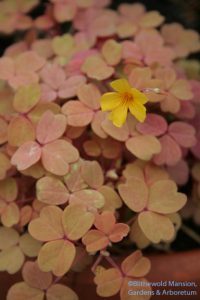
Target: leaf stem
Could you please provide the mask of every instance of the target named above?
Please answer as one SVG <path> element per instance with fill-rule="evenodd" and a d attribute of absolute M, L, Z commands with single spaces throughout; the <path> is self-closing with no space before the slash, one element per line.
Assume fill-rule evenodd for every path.
<path fill-rule="evenodd" d="M 101 261 L 103 257 L 102 253 L 101 255 L 100 253 L 99 255 L 95 262 L 91 268 L 91 270 L 95 275 L 95 271 L 97 267 Z"/>
<path fill-rule="evenodd" d="M 199 244 L 200 244 L 200 236 L 194 231 L 189 227 L 183 224 L 182 224 L 181 228 L 184 233 L 186 234 L 195 241 Z"/>

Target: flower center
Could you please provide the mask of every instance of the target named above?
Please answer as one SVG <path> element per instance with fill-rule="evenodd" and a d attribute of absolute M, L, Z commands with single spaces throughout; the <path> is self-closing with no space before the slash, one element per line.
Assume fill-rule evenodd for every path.
<path fill-rule="evenodd" d="M 125 92 L 125 94 L 124 92 L 122 96 L 124 103 L 124 104 L 128 104 L 134 100 L 133 95 L 131 93 Z"/>

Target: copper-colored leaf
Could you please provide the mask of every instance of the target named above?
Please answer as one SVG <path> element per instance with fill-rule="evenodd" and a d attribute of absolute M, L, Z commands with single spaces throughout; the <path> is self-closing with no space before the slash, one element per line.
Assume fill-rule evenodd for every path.
<path fill-rule="evenodd" d="M 79 299 L 77 295 L 73 290 L 66 286 L 61 284 L 53 284 L 47 291 L 46 298 L 47 296 L 47 300 L 77 300 Z"/>
<path fill-rule="evenodd" d="M 105 203 L 102 209 L 104 211 L 106 210 L 115 211 L 115 209 L 120 208 L 122 205 L 122 201 L 120 197 L 116 191 L 112 188 L 108 186 L 104 185 L 97 190 L 104 195 Z"/>
<path fill-rule="evenodd" d="M 68 124 L 75 127 L 82 127 L 87 125 L 90 124 L 93 118 L 94 112 L 84 104 L 82 102 L 78 101 L 67 101 L 62 108 L 62 112 L 67 116 Z"/>
<path fill-rule="evenodd" d="M 137 250 L 130 255 L 122 262 L 121 267 L 123 271 L 127 276 L 134 277 L 142 277 L 147 275 L 147 274 L 150 270 L 150 265 L 151 267 L 150 260 L 147 258 L 142 256 L 142 255 L 141 251 Z"/>
<path fill-rule="evenodd" d="M 112 230 L 113 229 L 116 222 L 116 220 L 113 212 L 107 211 L 105 211 L 100 214 L 98 214 L 96 215 L 94 224 L 96 228 L 102 232 L 106 233 L 104 234 L 109 234 Z"/>
<path fill-rule="evenodd" d="M 120 272 L 116 268 L 112 268 L 110 269 L 104 270 L 95 276 L 94 282 L 97 284 L 97 294 L 102 297 L 107 297 L 112 296 L 118 293 L 120 289 L 122 282 L 122 276 Z"/>
<path fill-rule="evenodd" d="M 75 248 L 74 244 L 69 241 L 65 240 L 55 240 L 57 241 L 53 241 L 49 242 L 42 246 L 38 256 L 38 264 L 41 270 L 45 272 L 47 272 L 52 271 L 54 275 L 59 276 L 61 276 L 65 274 L 70 268 L 72 264 L 75 257 Z"/>
<path fill-rule="evenodd" d="M 78 96 L 81 101 L 82 102 L 86 105 L 92 109 L 97 110 L 100 106 L 100 102 L 101 94 L 96 85 L 89 83 L 90 84 L 85 84 L 80 86 L 77 93 Z"/>
<path fill-rule="evenodd" d="M 24 282 L 17 282 L 19 283 L 15 283 L 9 290 L 7 296 L 7 300 L 28 300 L 26 299 L 35 300 L 43 300 L 44 296 L 44 292 L 42 290 L 34 288 L 31 287 Z"/>
<path fill-rule="evenodd" d="M 11 202 L 15 200 L 17 196 L 18 192 L 18 187 L 15 179 L 11 177 L 5 179 L 1 181 L 0 182 L 0 198 L 3 199 L 8 202 Z"/>
<path fill-rule="evenodd" d="M 0 152 L 0 180 L 4 179 L 6 176 L 7 171 L 11 168 L 11 164 L 9 158 L 2 152 Z"/>
<path fill-rule="evenodd" d="M 66 117 L 62 114 L 58 114 L 54 115 L 52 111 L 47 110 L 42 116 L 40 120 L 37 125 L 36 131 L 37 139 L 41 144 L 46 144 L 55 140 L 61 137 L 65 131 L 67 123 Z"/>
<path fill-rule="evenodd" d="M 8 130 L 8 142 L 11 146 L 18 147 L 28 141 L 32 141 L 35 140 L 35 130 L 31 122 L 26 118 L 22 116 L 19 116 L 15 118 L 9 123 Z"/>
<path fill-rule="evenodd" d="M 86 210 L 85 206 L 77 204 L 78 205 L 70 205 L 65 208 L 64 213 L 63 211 L 62 221 L 66 235 L 70 240 L 77 240 L 81 238 L 90 228 L 94 222 L 94 215 Z"/>
<path fill-rule="evenodd" d="M 70 197 L 70 204 L 74 204 L 74 203 L 78 204 L 85 205 L 89 211 L 95 211 L 103 207 L 105 202 L 102 194 L 95 190 L 89 189 L 85 189 L 73 193 Z"/>
<path fill-rule="evenodd" d="M 19 245 L 24 254 L 29 257 L 35 257 L 37 256 L 39 251 L 41 247 L 41 242 L 38 241 L 32 237 L 29 233 L 26 233 L 22 235 L 19 240 Z"/>
<path fill-rule="evenodd" d="M 79 154 L 77 149 L 72 145 L 68 142 L 64 140 L 57 140 L 45 145 L 42 149 L 42 162 L 46 170 L 56 175 L 60 175 L 61 176 L 67 174 L 69 170 L 69 163 L 75 162 L 79 158 Z"/>
<path fill-rule="evenodd" d="M 12 228 L 8 228 L 1 226 L 0 229 L 0 250 L 3 250 L 15 245 L 16 245 L 19 239 L 19 235 L 17 231 L 16 230 Z"/>
<path fill-rule="evenodd" d="M 147 211 L 139 214 L 138 219 L 139 225 L 144 233 L 148 239 L 155 243 L 159 243 L 161 241 L 170 241 L 174 235 L 175 231 L 174 232 L 174 227 L 170 219 L 166 216 L 155 213 L 153 212 Z"/>
<path fill-rule="evenodd" d="M 39 200 L 47 204 L 55 205 L 59 205 L 67 202 L 69 197 L 69 194 L 67 189 L 63 183 L 62 182 L 62 181 L 56 178 L 48 176 L 45 176 L 37 181 L 36 187 L 37 195 L 38 200 Z"/>
<path fill-rule="evenodd" d="M 148 195 L 148 189 L 144 181 L 138 179 L 132 178 L 128 184 L 121 184 L 118 186 L 119 192 L 126 205 L 131 209 L 136 212 L 142 211 L 146 206 L 147 205 Z"/>
<path fill-rule="evenodd" d="M 24 170 L 28 168 L 37 162 L 38 162 L 41 156 L 41 149 L 39 144 L 33 141 L 29 141 L 20 146 L 18 149 L 14 154 L 11 160 L 12 165 L 16 165 L 18 170 Z"/>
<path fill-rule="evenodd" d="M 24 86 L 20 87 L 17 91 L 15 95 L 13 105 L 16 111 L 20 112 L 21 113 L 26 113 L 32 109 L 38 102 L 40 98 L 40 88 L 39 84 L 30 84 L 32 85 Z"/>
<path fill-rule="evenodd" d="M 0 271 L 7 271 L 9 274 L 13 274 L 20 270 L 21 267 L 24 261 L 24 255 L 18 246 L 13 246 L 0 252 Z"/>
<path fill-rule="evenodd" d="M 11 203 L 7 205 L 2 214 L 1 219 L 2 224 L 7 227 L 10 227 L 18 223 L 19 222 L 20 214 L 19 209 L 16 203 Z"/>
<path fill-rule="evenodd" d="M 90 231 L 86 233 L 86 234 L 82 239 L 83 244 L 85 245 L 88 252 L 95 252 L 105 248 L 109 243 L 109 240 L 107 236 L 102 232 L 98 230 L 90 230 Z"/>
<path fill-rule="evenodd" d="M 185 194 L 177 192 L 177 187 L 175 183 L 171 180 L 161 180 L 156 182 L 151 186 L 150 190 L 148 206 L 147 206 L 149 210 L 161 213 L 167 214 L 176 212 L 182 208 L 185 204 L 187 200 L 187 198 Z"/>
<path fill-rule="evenodd" d="M 62 215 L 62 211 L 59 207 L 53 206 L 48 206 L 43 208 L 41 212 L 39 217 L 31 221 L 29 225 L 29 231 L 32 236 L 36 239 L 42 241 L 49 241 L 51 240 L 63 238 L 64 234 L 62 225 L 61 220 Z"/>
<path fill-rule="evenodd" d="M 150 160 L 154 154 L 156 154 L 160 152 L 161 150 L 161 146 L 159 141 L 156 137 L 148 135 L 142 135 L 134 137 L 133 137 L 126 141 L 126 146 L 128 150 L 138 158 L 144 160 Z"/>
<path fill-rule="evenodd" d="M 24 280 L 29 286 L 43 290 L 48 288 L 52 282 L 53 277 L 51 273 L 49 272 L 44 272 L 39 269 L 37 262 L 27 261 L 24 266 L 22 271 L 22 275 Z"/>
<path fill-rule="evenodd" d="M 101 167 L 98 162 L 94 161 L 84 161 L 82 164 L 81 173 L 83 178 L 88 185 L 92 188 L 96 189 L 100 187 L 103 183 L 104 179 L 103 173 Z"/>

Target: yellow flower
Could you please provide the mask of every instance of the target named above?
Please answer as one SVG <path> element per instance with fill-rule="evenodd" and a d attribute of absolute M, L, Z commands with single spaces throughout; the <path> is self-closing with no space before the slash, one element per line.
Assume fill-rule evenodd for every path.
<path fill-rule="evenodd" d="M 128 110 L 134 115 L 137 120 L 141 122 L 145 121 L 146 115 L 146 109 L 144 105 L 148 100 L 145 94 L 134 88 L 132 88 L 126 79 L 118 79 L 110 83 L 111 87 L 113 88 L 115 92 L 109 92 L 102 95 L 101 100 L 101 107 L 102 111 L 111 111 L 109 118 L 115 126 L 120 127 L 125 123 L 127 116 Z"/>

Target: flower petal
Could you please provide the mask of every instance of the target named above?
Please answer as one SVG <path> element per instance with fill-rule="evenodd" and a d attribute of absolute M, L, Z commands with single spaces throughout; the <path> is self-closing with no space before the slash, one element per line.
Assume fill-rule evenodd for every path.
<path fill-rule="evenodd" d="M 142 104 L 145 104 L 148 100 L 147 96 L 143 93 L 138 90 L 139 89 L 131 88 L 131 93 L 133 94 L 134 100 Z"/>
<path fill-rule="evenodd" d="M 105 93 L 101 98 L 101 107 L 102 111 L 107 111 L 115 109 L 116 107 L 120 105 L 121 101 L 121 99 L 119 94 L 115 92 L 111 92 L 109 93 Z"/>
<path fill-rule="evenodd" d="M 119 79 L 112 81 L 110 84 L 111 87 L 116 91 L 120 93 L 122 93 L 130 91 L 131 87 L 127 80 L 125 79 Z"/>
<path fill-rule="evenodd" d="M 120 105 L 117 107 L 110 113 L 109 118 L 113 123 L 116 127 L 121 127 L 125 122 L 127 117 L 128 107 L 125 105 Z"/>
<path fill-rule="evenodd" d="M 134 102 L 129 104 L 129 109 L 132 115 L 134 115 L 136 119 L 140 121 L 140 122 L 144 122 L 144 121 L 146 117 L 146 108 L 139 102 L 134 101 Z"/>

